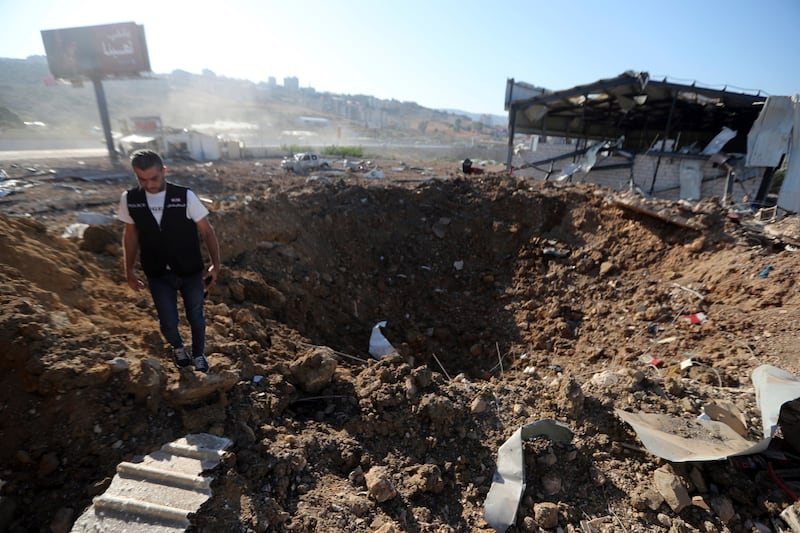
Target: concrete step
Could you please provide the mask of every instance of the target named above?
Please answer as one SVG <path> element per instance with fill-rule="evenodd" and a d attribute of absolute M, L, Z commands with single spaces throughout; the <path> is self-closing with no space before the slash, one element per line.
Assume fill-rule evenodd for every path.
<path fill-rule="evenodd" d="M 75 533 L 95 532 L 162 533 L 183 532 L 190 524 L 188 515 L 197 511 L 211 495 L 210 485 L 213 478 L 201 474 L 216 466 L 232 442 L 228 439 L 206 434 L 192 434 L 162 446 L 159 450 L 133 461 L 119 463 L 117 473 L 105 493 L 95 498 L 92 505 L 78 518 L 71 531 Z"/>

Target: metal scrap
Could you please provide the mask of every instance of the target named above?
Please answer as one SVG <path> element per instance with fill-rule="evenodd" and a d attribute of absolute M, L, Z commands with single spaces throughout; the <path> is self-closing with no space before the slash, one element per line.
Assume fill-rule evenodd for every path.
<path fill-rule="evenodd" d="M 752 379 L 755 389 L 756 401 L 762 413 L 763 439 L 756 442 L 748 440 L 740 435 L 741 428 L 731 424 L 711 420 L 695 419 L 685 419 L 668 415 L 648 413 L 631 413 L 616 408 L 615 413 L 624 421 L 631 425 L 648 451 L 657 456 L 674 462 L 723 460 L 729 457 L 755 454 L 766 450 L 777 430 L 780 411 L 783 405 L 800 397 L 800 380 L 795 375 L 770 365 L 762 365 L 753 370 Z"/>
<path fill-rule="evenodd" d="M 567 426 L 556 421 L 548 419 L 544 419 L 520 427 L 512 435 L 498 450 L 497 468 L 494 474 L 492 483 L 484 505 L 484 520 L 499 533 L 503 532 L 515 522 L 520 499 L 525 489 L 525 464 L 522 446 L 522 441 L 531 439 L 538 436 L 545 436 L 555 441 L 569 443 L 573 436 L 573 431 Z"/>

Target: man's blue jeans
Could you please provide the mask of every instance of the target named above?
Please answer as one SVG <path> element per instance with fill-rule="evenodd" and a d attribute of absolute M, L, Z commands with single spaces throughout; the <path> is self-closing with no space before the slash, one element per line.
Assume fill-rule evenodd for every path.
<path fill-rule="evenodd" d="M 203 280 L 204 270 L 190 276 L 179 276 L 172 272 L 168 272 L 161 277 L 148 277 L 148 284 L 158 316 L 161 333 L 170 345 L 174 348 L 184 346 L 178 327 L 179 321 L 177 302 L 177 295 L 180 291 L 183 300 L 186 317 L 190 327 L 192 339 L 192 357 L 204 355 L 205 347 L 205 331 L 206 325 L 204 313 L 204 291 Z"/>

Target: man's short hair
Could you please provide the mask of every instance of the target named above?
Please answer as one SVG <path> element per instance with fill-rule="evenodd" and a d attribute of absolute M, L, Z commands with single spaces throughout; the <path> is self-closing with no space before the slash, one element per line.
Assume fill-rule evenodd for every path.
<path fill-rule="evenodd" d="M 160 169 L 163 168 L 163 161 L 158 153 L 150 149 L 138 149 L 131 154 L 130 159 L 132 167 L 142 170 L 146 170 L 156 166 Z"/>

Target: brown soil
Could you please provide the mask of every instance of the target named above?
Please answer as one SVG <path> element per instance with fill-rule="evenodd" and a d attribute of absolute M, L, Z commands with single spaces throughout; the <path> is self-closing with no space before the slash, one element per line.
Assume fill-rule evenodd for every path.
<path fill-rule="evenodd" d="M 492 530 L 482 517 L 499 447 L 521 424 L 555 418 L 576 432 L 570 445 L 539 439 L 525 443 L 527 485 L 513 531 L 557 531 L 542 504 L 553 504 L 561 531 L 766 531 L 793 500 L 768 474 L 767 463 L 788 474 L 797 465 L 795 451 L 778 437 L 770 454 L 735 460 L 671 465 L 696 503 L 678 512 L 654 496 L 654 472 L 666 462 L 647 452 L 631 428 L 613 414 L 615 408 L 696 418 L 708 401 L 731 401 L 746 413 L 750 440 L 758 440 L 762 429 L 750 379 L 752 370 L 765 362 L 798 374 L 796 340 L 800 332 L 799 262 L 792 249 L 744 230 L 711 200 L 689 209 L 671 203 L 657 207 L 677 220 L 691 220 L 694 228 L 619 207 L 606 190 L 588 185 L 555 186 L 496 173 L 463 177 L 457 163 L 378 162 L 387 179 L 366 179 L 354 173 L 332 172 L 318 178 L 285 175 L 274 160 L 169 165 L 169 177 L 209 199 L 225 265 L 207 303 L 209 376 L 177 370 L 168 356 L 147 294 L 134 294 L 124 283 L 120 250 L 121 224 L 91 225 L 81 237 L 61 237 L 80 212 L 113 215 L 120 192 L 132 184 L 129 172 L 101 160 L 2 164 L 7 175 L 26 187 L 0 199 L 0 466 L 0 531 L 68 531 L 73 521 L 110 482 L 117 464 L 190 432 L 208 432 L 234 439 L 233 450 L 217 471 L 213 498 L 192 518 L 195 531 L 443 532 Z M 371 328 L 384 319 L 384 333 L 400 354 L 377 362 L 367 353 Z M 397 493 L 367 490 L 376 475 Z M 620 378 L 612 385 L 591 378 L 608 370 Z M 709 320 L 691 325 L 682 317 L 702 311 Z M 680 369 L 687 356 L 697 364 Z"/>

